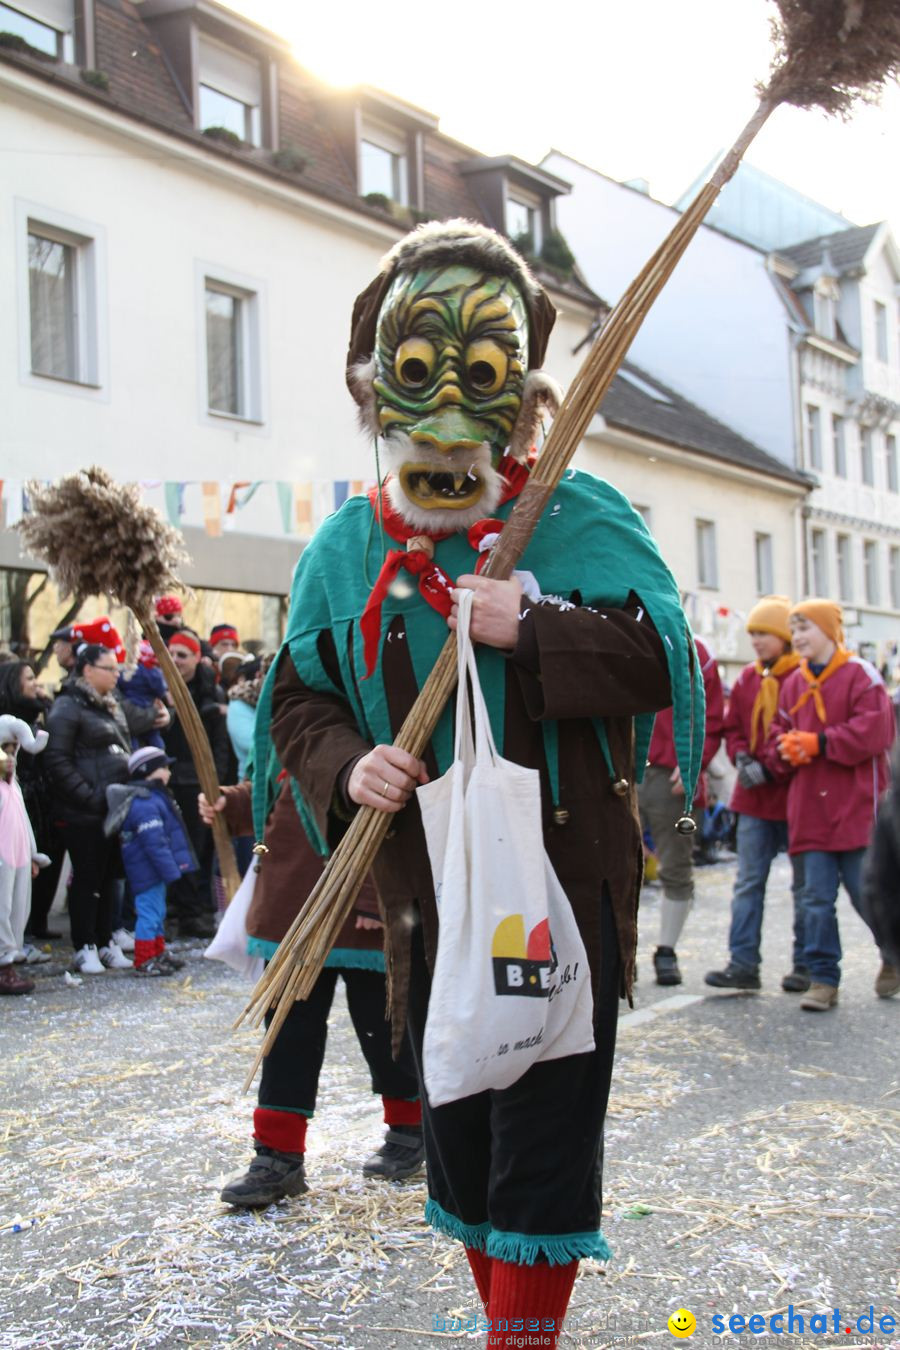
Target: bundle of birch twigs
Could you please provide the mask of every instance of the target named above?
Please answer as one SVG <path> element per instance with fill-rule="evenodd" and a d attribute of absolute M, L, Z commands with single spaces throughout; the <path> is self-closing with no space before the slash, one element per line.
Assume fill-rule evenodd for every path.
<path fill-rule="evenodd" d="M 565 396 L 529 480 L 491 554 L 484 576 L 508 578 L 525 549 L 541 514 L 562 477 L 649 310 L 723 187 L 732 178 L 745 152 L 773 111 L 782 103 L 846 116 L 856 101 L 875 98 L 884 82 L 900 73 L 900 6 L 896 0 L 776 0 L 779 16 L 773 25 L 776 50 L 770 81 L 759 90 L 758 108 L 712 175 L 612 311 Z M 391 816 L 365 806 L 358 813 L 256 987 L 240 1019 L 260 1023 L 271 1008 L 276 1009 L 247 1083 L 273 1042 L 294 1000 L 308 997 L 387 832 Z M 420 758 L 456 682 L 456 635 L 451 634 L 394 744 Z"/>

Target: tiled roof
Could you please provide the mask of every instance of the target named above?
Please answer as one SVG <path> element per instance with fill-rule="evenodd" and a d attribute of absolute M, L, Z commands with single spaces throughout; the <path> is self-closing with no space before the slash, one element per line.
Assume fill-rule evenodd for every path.
<path fill-rule="evenodd" d="M 353 94 L 339 94 L 304 70 L 285 53 L 281 41 L 259 28 L 257 40 L 272 39 L 271 59 L 277 61 L 279 144 L 297 149 L 307 162 L 299 175 L 276 167 L 268 149 L 233 148 L 205 136 L 194 125 L 194 120 L 151 21 L 142 18 L 139 8 L 128 0 L 95 0 L 96 68 L 110 80 L 107 92 L 81 82 L 78 68 L 38 59 L 8 48 L 0 48 L 0 60 L 70 90 L 74 94 L 194 142 L 210 155 L 227 156 L 258 172 L 291 182 L 298 188 L 380 220 L 395 223 L 399 236 L 417 215 L 387 212 L 365 201 L 357 192 L 355 142 L 350 134 Z M 461 215 L 490 225 L 458 166 L 472 159 L 474 151 L 429 128 L 423 133 L 424 215 L 437 220 Z M 538 266 L 536 270 L 544 283 L 578 302 L 597 308 L 600 302 L 577 271 L 565 281 Z M 228 12 L 204 2 L 204 12 L 216 11 L 227 20 Z M 190 3 L 164 8 L 189 11 Z"/>
<path fill-rule="evenodd" d="M 743 437 L 641 369 L 627 361 L 615 379 L 599 410 L 609 425 L 647 435 L 663 442 L 752 470 L 800 484 L 808 483 L 805 477 Z"/>
<path fill-rule="evenodd" d="M 864 227 L 853 227 L 849 229 L 824 235 L 789 247 L 779 248 L 777 252 L 801 268 L 811 267 L 822 261 L 827 251 L 838 273 L 842 273 L 862 263 L 875 235 L 881 226 L 878 222 Z"/>

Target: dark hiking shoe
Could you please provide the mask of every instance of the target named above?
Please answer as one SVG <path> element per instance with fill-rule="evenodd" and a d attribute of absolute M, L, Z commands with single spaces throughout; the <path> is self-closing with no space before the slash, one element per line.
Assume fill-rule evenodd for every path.
<path fill-rule="evenodd" d="M 727 989 L 758 991 L 762 988 L 758 972 L 745 969 L 730 963 L 725 969 L 720 971 L 710 971 L 705 976 L 705 983 L 711 987 Z"/>
<path fill-rule="evenodd" d="M 228 1183 L 221 1193 L 220 1198 L 224 1203 L 245 1208 L 262 1208 L 287 1197 L 297 1196 L 307 1192 L 308 1186 L 305 1180 L 303 1155 L 279 1152 L 261 1144 L 256 1144 L 256 1155 L 245 1175 Z"/>
<path fill-rule="evenodd" d="M 167 967 L 173 972 L 181 971 L 185 966 L 186 962 L 182 959 L 173 955 L 168 949 L 166 949 L 154 959 L 158 962 Z"/>
<path fill-rule="evenodd" d="M 879 998 L 890 998 L 900 990 L 900 967 L 883 961 L 874 985 L 874 991 Z"/>
<path fill-rule="evenodd" d="M 784 976 L 781 983 L 782 991 L 794 993 L 794 992 L 805 993 L 810 987 L 810 976 L 805 967 L 795 967 L 792 971 Z"/>
<path fill-rule="evenodd" d="M 673 986 L 682 984 L 682 978 L 675 951 L 672 947 L 661 946 L 656 948 L 653 958 L 657 985 L 664 986 Z"/>
<path fill-rule="evenodd" d="M 381 1147 L 367 1159 L 362 1168 L 364 1176 L 381 1178 L 387 1180 L 398 1180 L 411 1176 L 420 1170 L 425 1160 L 422 1126 L 390 1126 Z"/>
<path fill-rule="evenodd" d="M 11 963 L 0 966 L 0 995 L 22 995 L 30 993 L 36 988 L 33 980 L 20 974 Z"/>

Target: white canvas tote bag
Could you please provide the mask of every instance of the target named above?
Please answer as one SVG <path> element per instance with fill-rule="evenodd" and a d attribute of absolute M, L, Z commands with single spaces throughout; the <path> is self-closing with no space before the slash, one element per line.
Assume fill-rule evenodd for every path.
<path fill-rule="evenodd" d="M 215 936 L 203 953 L 204 958 L 221 961 L 251 980 L 256 980 L 261 976 L 264 965 L 262 957 L 249 955 L 247 951 L 247 938 L 246 921 L 255 888 L 256 872 L 255 859 L 245 874 L 237 891 L 225 910 Z"/>
<path fill-rule="evenodd" d="M 588 1052 L 594 1048 L 590 976 L 586 955 L 570 905 L 543 848 L 539 773 L 500 758 L 494 743 L 469 633 L 472 592 L 462 591 L 459 610 L 458 645 L 459 674 L 454 762 L 443 777 L 417 789 L 435 887 L 439 921 L 438 948 L 424 1039 L 424 1076 L 430 1102 L 436 1106 L 488 1089 L 511 1086 L 535 1061 Z M 467 674 L 473 700 L 470 714 Z"/>

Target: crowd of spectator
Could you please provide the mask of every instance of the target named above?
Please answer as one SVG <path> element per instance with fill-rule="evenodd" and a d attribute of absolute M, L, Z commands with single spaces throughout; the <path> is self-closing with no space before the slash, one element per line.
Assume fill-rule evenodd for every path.
<path fill-rule="evenodd" d="M 130 967 L 143 974 L 169 974 L 179 963 L 164 947 L 165 937 L 210 939 L 223 898 L 211 833 L 198 814 L 199 783 L 189 742 L 150 642 L 142 639 L 130 661 L 118 632 L 106 616 L 65 625 L 51 634 L 52 650 L 64 677 L 52 694 L 38 680 L 34 664 L 7 652 L 0 655 L 0 994 L 29 993 L 35 987 L 28 968 L 53 959 L 47 946 L 65 935 L 49 923 L 65 859 L 71 864 L 65 889 L 73 955 L 71 970 L 81 976 Z M 242 648 L 234 625 L 216 624 L 206 639 L 186 626 L 179 597 L 163 595 L 156 603 L 158 627 L 200 715 L 221 784 L 236 784 L 246 775 L 255 706 L 267 662 Z M 241 872 L 250 863 L 252 839 L 239 838 L 233 842 Z M 159 933 L 135 943 L 135 920 L 139 930 L 158 921 Z M 147 900 L 143 882 L 153 875 L 153 900 Z"/>

